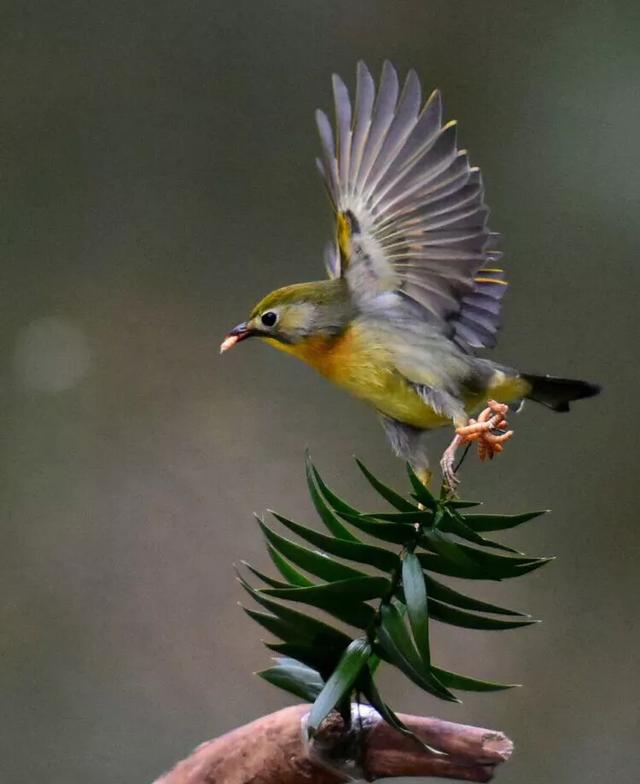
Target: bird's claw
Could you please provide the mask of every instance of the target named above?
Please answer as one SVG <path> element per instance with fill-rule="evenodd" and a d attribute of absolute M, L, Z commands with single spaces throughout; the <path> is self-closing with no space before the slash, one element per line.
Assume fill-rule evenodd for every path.
<path fill-rule="evenodd" d="M 443 480 L 447 488 L 450 493 L 455 493 L 455 492 L 460 481 L 456 474 L 454 469 L 453 460 L 441 461 L 441 467 Z"/>
<path fill-rule="evenodd" d="M 454 438 L 443 454 L 440 463 L 443 481 L 447 485 L 449 492 L 454 493 L 460 481 L 455 472 L 455 456 L 457 450 L 464 440 L 463 436 L 457 434 Z"/>
<path fill-rule="evenodd" d="M 455 491 L 459 482 L 454 469 L 455 453 L 462 444 L 476 442 L 479 456 L 481 460 L 492 459 L 504 449 L 504 443 L 513 436 L 513 431 L 506 429 L 508 425 L 506 419 L 509 406 L 497 402 L 493 400 L 489 400 L 486 407 L 479 415 L 477 419 L 470 418 L 466 425 L 456 428 L 456 436 L 443 454 L 441 461 L 441 467 L 443 478 L 451 491 Z"/>

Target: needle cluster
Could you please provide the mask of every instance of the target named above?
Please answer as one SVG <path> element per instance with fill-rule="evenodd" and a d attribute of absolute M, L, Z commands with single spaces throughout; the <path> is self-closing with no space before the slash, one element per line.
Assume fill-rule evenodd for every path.
<path fill-rule="evenodd" d="M 245 612 L 279 641 L 265 643 L 277 655 L 272 666 L 258 674 L 267 681 L 313 704 L 307 727 L 312 736 L 331 711 L 337 708 L 348 720 L 352 700 L 369 702 L 393 728 L 411 735 L 380 693 L 376 681 L 376 672 L 382 663 L 394 666 L 424 691 L 442 700 L 459 701 L 454 691 L 499 691 L 517 685 L 492 682 L 453 672 L 434 662 L 429 627 L 432 620 L 468 629 L 507 630 L 535 623 L 528 615 L 465 595 L 446 584 L 441 577 L 500 581 L 524 575 L 548 562 L 549 558 L 532 557 L 485 537 L 484 533 L 513 528 L 545 513 L 539 511 L 507 516 L 467 511 L 479 504 L 429 492 L 409 466 L 410 493 L 405 497 L 381 482 L 360 461 L 356 462 L 375 492 L 393 511 L 363 513 L 339 497 L 328 487 L 307 455 L 306 474 L 310 495 L 326 533 L 271 512 L 279 527 L 257 518 L 270 556 L 280 576 L 272 577 L 243 562 L 245 567 L 262 582 L 257 588 L 240 575 L 241 584 L 262 609 L 245 608 Z M 321 610 L 327 620 L 291 607 L 289 602 Z M 301 542 L 280 533 L 280 526 Z"/>

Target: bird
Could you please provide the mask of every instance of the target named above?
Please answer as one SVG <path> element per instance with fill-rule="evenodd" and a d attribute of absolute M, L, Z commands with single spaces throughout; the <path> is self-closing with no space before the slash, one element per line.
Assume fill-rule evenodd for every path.
<path fill-rule="evenodd" d="M 443 122 L 442 94 L 436 89 L 424 103 L 416 70 L 409 70 L 402 87 L 395 68 L 385 60 L 377 86 L 366 64 L 358 62 L 354 101 L 341 77 L 332 75 L 335 128 L 322 110 L 315 112 L 322 153 L 316 161 L 335 216 L 335 231 L 323 254 L 328 278 L 319 281 L 294 283 L 270 292 L 255 305 L 248 318 L 229 331 L 220 347 L 221 353 L 252 336 L 309 364 L 322 375 L 376 410 L 394 453 L 409 463 L 425 485 L 432 479 L 426 437 L 434 429 L 453 425 L 456 434 L 440 459 L 443 480 L 453 492 L 459 480 L 454 469 L 454 455 L 461 444 L 484 437 L 481 454 L 495 455 L 512 431 L 504 432 L 507 409 L 518 410 L 527 398 L 558 412 L 568 411 L 572 401 L 598 394 L 598 385 L 584 381 L 523 372 L 480 355 L 477 350 L 493 348 L 500 323 L 501 302 L 508 284 L 501 264 L 500 235 L 489 229 L 484 183 L 479 168 L 470 164 L 468 151 L 458 146 L 456 121 Z"/>

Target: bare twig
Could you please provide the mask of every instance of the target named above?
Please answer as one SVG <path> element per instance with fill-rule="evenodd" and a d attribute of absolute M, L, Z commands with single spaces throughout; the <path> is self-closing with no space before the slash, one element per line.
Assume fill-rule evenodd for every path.
<path fill-rule="evenodd" d="M 155 782 L 155 784 L 335 784 L 344 779 L 310 759 L 301 729 L 303 717 L 309 712 L 309 705 L 297 705 L 268 715 L 199 746 L 192 754 Z M 466 781 L 485 782 L 492 778 L 496 766 L 509 759 L 514 745 L 503 733 L 424 717 L 401 715 L 401 719 L 423 742 L 446 752 L 448 756 L 434 756 L 421 749 L 412 739 L 398 733 L 381 720 L 374 723 L 362 737 L 361 766 L 367 780 L 403 776 L 436 776 Z M 322 743 L 340 736 L 342 719 L 333 714 L 321 727 Z"/>

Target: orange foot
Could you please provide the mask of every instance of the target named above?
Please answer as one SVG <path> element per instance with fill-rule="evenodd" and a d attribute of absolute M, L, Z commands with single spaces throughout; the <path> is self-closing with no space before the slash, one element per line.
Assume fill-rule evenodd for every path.
<path fill-rule="evenodd" d="M 456 435 L 443 454 L 441 461 L 441 466 L 443 478 L 451 490 L 455 490 L 459 482 L 454 469 L 454 465 L 456 452 L 461 445 L 466 443 L 477 442 L 479 456 L 481 460 L 490 459 L 503 450 L 503 444 L 512 437 L 513 431 L 504 429 L 508 426 L 505 418 L 509 407 L 493 400 L 489 400 L 486 407 L 480 414 L 477 420 L 470 418 L 467 425 L 456 428 Z"/>

